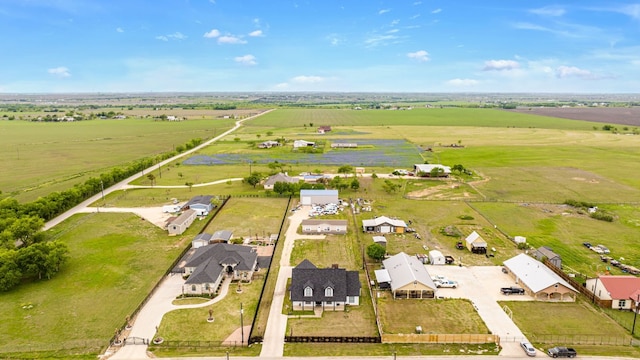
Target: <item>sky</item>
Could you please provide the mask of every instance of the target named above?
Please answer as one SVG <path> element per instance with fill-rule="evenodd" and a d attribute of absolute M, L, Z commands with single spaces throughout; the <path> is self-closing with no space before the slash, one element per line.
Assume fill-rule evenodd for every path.
<path fill-rule="evenodd" d="M 640 2 L 576 0 L 554 2 L 530 0 L 393 0 L 0 0 L 1 53 L 0 58 L 0 93 L 143 92 L 456 92 L 640 93 Z"/>

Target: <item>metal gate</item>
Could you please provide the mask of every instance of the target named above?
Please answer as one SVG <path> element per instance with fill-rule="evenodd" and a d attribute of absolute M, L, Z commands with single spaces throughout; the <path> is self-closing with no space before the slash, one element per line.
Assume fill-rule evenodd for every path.
<path fill-rule="evenodd" d="M 125 339 L 124 344 L 125 345 L 147 345 L 149 344 L 149 340 L 144 338 L 136 337 L 129 337 Z"/>

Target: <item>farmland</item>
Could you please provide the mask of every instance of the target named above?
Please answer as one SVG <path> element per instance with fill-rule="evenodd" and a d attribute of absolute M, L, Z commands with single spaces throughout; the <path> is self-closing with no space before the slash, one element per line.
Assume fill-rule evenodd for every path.
<path fill-rule="evenodd" d="M 594 123 L 483 109 L 420 109 L 410 111 L 310 109 L 280 109 L 246 123 L 242 129 L 194 155 L 214 162 L 206 165 L 193 165 L 183 159 L 153 171 L 156 188 L 144 176 L 133 183 L 147 187 L 108 194 L 105 206 L 159 206 L 175 198 L 183 200 L 198 194 L 227 195 L 269 195 L 263 188 L 225 179 L 245 177 L 254 170 L 266 175 L 274 170 L 267 165 L 277 159 L 290 174 L 315 171 L 335 173 L 342 164 L 365 165 L 367 173 L 387 174 L 395 168 L 409 168 L 415 163 L 463 164 L 473 175 L 438 179 L 390 179 L 400 187 L 396 192 L 385 191 L 385 180 L 359 176 L 360 189 L 343 191 L 340 197 L 368 199 L 373 211 L 356 214 L 356 222 L 383 214 L 411 221 L 421 240 L 409 234 L 388 236 L 387 251 L 414 254 L 437 248 L 466 265 L 498 265 L 519 252 L 508 237 L 524 235 L 531 247 L 550 246 L 563 257 L 567 269 L 590 276 L 607 271 L 619 274 L 618 268 L 608 269 L 597 256 L 581 245 L 583 241 L 606 244 L 617 257 L 624 256 L 629 264 L 640 267 L 640 255 L 634 242 L 640 222 L 640 175 L 633 165 L 640 160 L 638 137 L 594 129 Z M 86 271 L 98 263 L 111 274 L 104 286 L 129 282 L 136 285 L 130 291 L 118 290 L 117 296 L 125 300 L 95 314 L 88 323 L 70 315 L 64 319 L 74 334 L 64 331 L 51 342 L 106 341 L 141 299 L 196 230 L 191 230 L 180 239 L 171 238 L 133 217 L 105 214 L 78 216 L 47 236 L 63 240 L 70 246 L 73 259 L 52 281 L 36 282 L 1 296 L 2 303 L 23 304 L 34 303 L 42 326 L 24 325 L 23 309 L 13 308 L 3 317 L 13 332 L 5 337 L 18 345 L 42 338 L 40 330 L 53 332 L 59 317 L 46 299 L 58 298 L 71 299 L 74 309 L 62 308 L 59 312 L 85 314 L 94 309 L 74 284 L 86 284 L 86 276 L 102 281 L 101 275 Z M 209 138 L 231 126 L 232 119 L 196 119 L 177 123 L 135 119 L 120 121 L 91 121 L 72 123 L 25 123 L 0 121 L 0 128 L 9 140 L 0 146 L 8 154 L 16 154 L 6 164 L 17 175 L 0 179 L 3 196 L 14 194 L 23 201 L 69 186 L 105 169 L 140 157 L 154 156 L 194 137 Z M 234 237 L 277 232 L 287 200 L 264 197 L 235 199 L 207 231 L 233 229 Z M 371 243 L 370 235 L 361 235 L 355 240 L 357 229 L 347 235 L 354 246 L 342 247 L 331 240 L 297 242 L 292 259 L 314 258 L 323 265 L 338 262 L 349 266 L 360 265 L 359 249 Z M 255 143 L 280 138 L 323 142 L 324 153 L 312 154 L 294 152 L 290 145 L 272 149 L 255 149 Z M 477 230 L 496 251 L 493 258 L 455 249 L 455 242 Z M 615 216 L 614 222 L 599 221 L 561 204 L 567 199 L 595 202 Z M 184 320 L 199 314 L 187 311 L 169 316 L 160 331 L 176 336 L 186 333 Z M 409 316 L 412 311 L 437 311 L 416 303 L 402 312 L 387 303 L 385 311 L 392 316 Z M 361 143 L 361 149 L 330 150 L 327 145 L 335 140 Z M 467 303 L 452 303 L 436 310 L 473 314 Z M 485 332 L 478 319 L 468 317 L 469 324 L 457 324 L 456 328 L 476 332 Z M 369 313 L 362 311 L 361 318 L 364 336 L 375 333 Z M 293 333 L 311 331 L 317 327 L 300 321 L 293 323 Z M 315 126 L 332 125 L 332 133 L 318 135 Z M 389 322 L 392 332 L 409 332 L 402 325 Z M 221 336 L 231 328 L 208 332 L 201 336 Z M 323 326 L 336 326 L 341 320 L 327 317 Z M 184 183 L 200 184 L 221 180 L 221 184 L 187 187 Z M 287 346 L 298 354 L 307 352 L 296 345 Z M 527 315 L 544 311 L 534 308 L 522 310 Z M 445 228 L 456 228 L 460 235 L 446 234 Z M 162 257 L 139 258 L 152 252 Z M 339 331 L 349 333 L 353 330 L 344 325 Z M 116 241 L 118 248 L 104 247 Z M 96 258 L 96 248 L 105 258 Z M 371 350 L 381 353 L 382 346 Z M 42 349 L 50 345 L 40 342 Z M 159 188 L 165 185 L 182 187 Z"/>

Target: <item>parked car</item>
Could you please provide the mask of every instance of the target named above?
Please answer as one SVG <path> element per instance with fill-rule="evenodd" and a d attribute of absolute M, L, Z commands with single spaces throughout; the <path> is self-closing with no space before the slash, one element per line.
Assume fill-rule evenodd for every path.
<path fill-rule="evenodd" d="M 511 286 L 513 287 L 504 287 L 499 290 L 505 295 L 516 294 L 522 295 L 525 294 L 525 290 L 522 288 Z"/>
<path fill-rule="evenodd" d="M 458 241 L 456 245 L 456 248 L 460 250 L 464 249 L 464 246 L 462 242 L 460 241 Z"/>
<path fill-rule="evenodd" d="M 457 282 L 450 280 L 437 280 L 433 282 L 435 284 L 437 288 L 457 288 L 458 285 Z"/>
<path fill-rule="evenodd" d="M 536 356 L 536 351 L 534 347 L 528 342 L 526 341 L 522 341 L 520 344 L 525 353 L 529 356 Z"/>
<path fill-rule="evenodd" d="M 561 357 L 565 357 L 572 358 L 576 356 L 577 356 L 577 352 L 572 348 L 557 346 L 559 347 L 554 347 L 547 350 L 547 354 L 550 356 L 554 358 Z"/>
<path fill-rule="evenodd" d="M 592 246 L 592 244 L 588 242 L 583 242 L 583 245 L 588 248 L 591 248 Z"/>

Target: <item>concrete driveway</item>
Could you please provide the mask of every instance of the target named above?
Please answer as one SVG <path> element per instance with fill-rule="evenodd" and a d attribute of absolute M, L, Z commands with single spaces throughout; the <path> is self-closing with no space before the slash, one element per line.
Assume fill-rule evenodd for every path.
<path fill-rule="evenodd" d="M 478 313 L 492 333 L 500 336 L 502 349 L 500 356 L 521 357 L 525 354 L 520 347 L 519 342 L 526 339 L 524 335 L 498 303 L 503 300 L 534 301 L 530 295 L 503 295 L 500 291 L 500 287 L 517 286 L 512 278 L 502 272 L 502 266 L 477 266 L 467 267 L 439 265 L 425 265 L 431 276 L 440 275 L 458 282 L 458 288 L 439 288 L 436 295 L 448 298 L 454 298 L 469 299 L 474 305 Z"/>

